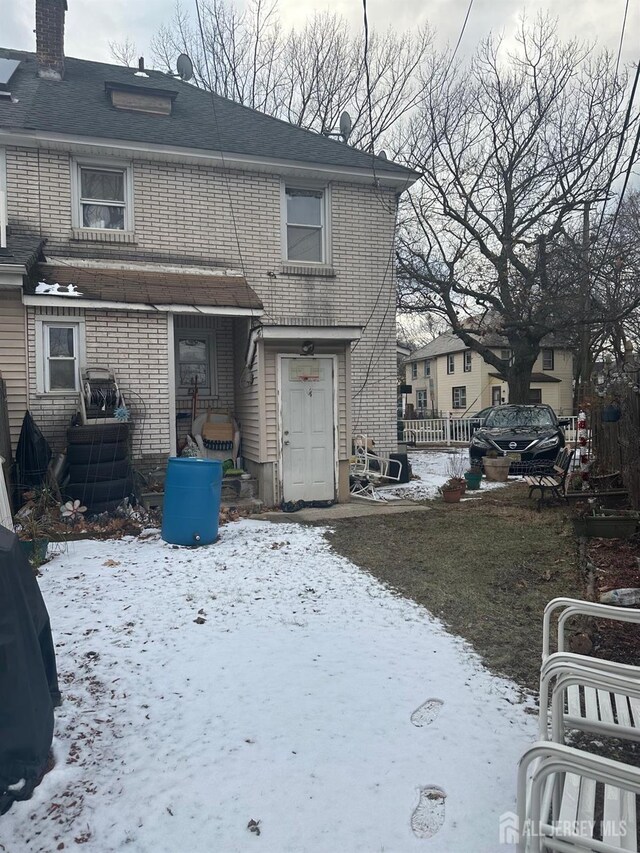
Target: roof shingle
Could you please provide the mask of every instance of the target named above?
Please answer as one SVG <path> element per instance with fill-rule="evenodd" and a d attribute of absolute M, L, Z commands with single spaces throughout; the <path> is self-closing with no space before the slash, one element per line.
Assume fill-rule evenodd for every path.
<path fill-rule="evenodd" d="M 5 98 L 0 101 L 0 129 L 21 129 L 212 151 L 220 151 L 259 158 L 289 160 L 372 171 L 372 155 L 365 152 L 249 108 L 158 71 L 147 70 L 148 77 L 137 76 L 132 68 L 66 57 L 63 81 L 48 80 L 37 77 L 37 63 L 35 54 L 0 48 L 0 57 L 21 59 L 21 63 L 11 80 L 12 93 L 17 103 Z M 112 106 L 104 85 L 108 83 L 131 84 L 151 90 L 174 90 L 178 93 L 169 116 L 123 111 Z M 376 157 L 376 172 L 406 180 L 407 186 L 416 178 L 415 173 L 396 163 Z"/>
<path fill-rule="evenodd" d="M 250 309 L 261 310 L 263 306 L 259 298 L 243 276 L 214 274 L 153 272 L 148 270 L 91 268 L 67 266 L 55 266 L 47 264 L 39 267 L 39 281 L 66 286 L 73 283 L 81 295 L 60 297 L 81 307 L 83 300 L 97 300 L 103 302 L 120 302 L 130 304 L 147 304 L 153 306 L 179 305 Z M 31 282 L 30 288 L 24 290 L 31 295 L 35 294 L 36 282 Z"/>

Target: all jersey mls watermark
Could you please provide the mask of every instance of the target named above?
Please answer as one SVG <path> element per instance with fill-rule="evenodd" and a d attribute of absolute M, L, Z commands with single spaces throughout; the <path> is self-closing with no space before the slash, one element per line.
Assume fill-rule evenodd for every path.
<path fill-rule="evenodd" d="M 541 825 L 539 821 L 525 820 L 521 828 L 518 815 L 512 812 L 505 812 L 499 817 L 499 844 L 517 844 L 522 838 L 535 838 L 541 836 L 555 836 L 568 839 L 573 835 L 582 838 L 609 838 L 613 837 L 624 838 L 627 834 L 627 825 L 625 820 L 613 821 L 578 820 L 574 821 L 552 821 Z"/>

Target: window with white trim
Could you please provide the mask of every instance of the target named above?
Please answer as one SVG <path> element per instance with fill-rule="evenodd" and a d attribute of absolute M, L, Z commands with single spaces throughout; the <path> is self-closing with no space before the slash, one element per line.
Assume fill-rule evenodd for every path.
<path fill-rule="evenodd" d="M 466 408 L 466 386 L 452 387 L 452 409 L 462 409 Z"/>
<path fill-rule="evenodd" d="M 424 377 L 426 378 L 430 376 L 431 374 L 431 362 L 428 358 L 424 363 Z"/>
<path fill-rule="evenodd" d="M 469 350 L 464 352 L 464 357 L 463 368 L 464 372 L 471 372 L 472 368 L 472 352 L 473 351 Z"/>
<path fill-rule="evenodd" d="M 74 162 L 73 199 L 73 224 L 76 228 L 96 230 L 133 231 L 132 175 L 130 166 L 123 164 L 100 164 L 85 162 Z"/>
<path fill-rule="evenodd" d="M 76 393 L 79 389 L 80 351 L 80 324 L 69 322 L 46 322 L 42 321 L 39 343 L 42 354 L 42 375 L 39 390 L 45 393 Z"/>
<path fill-rule="evenodd" d="M 447 354 L 447 374 L 453 374 L 455 371 L 455 354 Z"/>
<path fill-rule="evenodd" d="M 548 371 L 554 371 L 554 352 L 553 348 L 546 348 L 542 350 L 542 364 L 543 370 Z"/>
<path fill-rule="evenodd" d="M 325 263 L 327 258 L 326 207 L 327 201 L 325 189 L 286 186 L 285 191 L 285 217 L 286 221 L 285 254 L 286 260 L 299 263 Z"/>
<path fill-rule="evenodd" d="M 197 384 L 198 393 L 204 396 L 217 396 L 217 385 L 215 343 L 212 335 L 195 330 L 176 332 L 176 382 L 178 395 L 183 397 L 191 395 Z"/>
<path fill-rule="evenodd" d="M 510 348 L 505 348 L 500 350 L 500 358 L 505 361 L 510 365 L 512 362 L 512 352 Z"/>
<path fill-rule="evenodd" d="M 418 375 L 418 366 L 417 362 L 413 362 L 411 365 L 411 375 L 412 379 L 416 379 Z"/>
<path fill-rule="evenodd" d="M 426 409 L 427 403 L 427 394 L 426 390 L 418 390 L 416 393 L 416 407 L 419 414 L 423 416 Z"/>

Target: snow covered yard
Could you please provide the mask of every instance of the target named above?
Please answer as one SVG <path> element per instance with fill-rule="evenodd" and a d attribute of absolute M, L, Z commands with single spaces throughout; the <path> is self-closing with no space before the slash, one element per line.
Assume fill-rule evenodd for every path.
<path fill-rule="evenodd" d="M 219 544 L 195 550 L 170 546 L 157 539 L 70 543 L 68 551 L 45 566 L 41 582 L 55 634 L 64 704 L 57 712 L 55 767 L 28 802 L 18 803 L 0 821 L 0 851 L 46 853 L 57 850 L 216 853 L 259 850 L 263 853 L 414 853 L 493 853 L 511 848 L 498 845 L 498 815 L 514 807 L 515 767 L 522 750 L 535 738 L 535 718 L 526 712 L 515 686 L 488 673 L 460 639 L 450 636 L 422 607 L 401 598 L 331 550 L 320 529 L 243 520 L 223 527 Z"/>
<path fill-rule="evenodd" d="M 465 471 L 468 467 L 468 453 L 466 449 L 452 448 L 448 450 L 414 450 L 408 453 L 413 474 L 419 478 L 398 486 L 385 486 L 380 490 L 386 498 L 399 498 L 415 500 L 435 499 L 439 497 L 438 488 L 442 486 L 449 477 L 447 470 L 449 462 L 452 456 L 457 455 L 463 460 Z M 471 500 L 480 496 L 485 490 L 503 487 L 504 483 L 491 482 L 483 478 L 480 491 L 467 492 L 463 500 Z"/>

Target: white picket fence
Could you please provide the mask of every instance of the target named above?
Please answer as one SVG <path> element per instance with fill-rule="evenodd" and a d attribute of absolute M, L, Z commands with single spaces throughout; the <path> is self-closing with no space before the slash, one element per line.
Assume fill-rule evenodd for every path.
<path fill-rule="evenodd" d="M 458 418 L 449 414 L 445 417 L 414 420 L 403 420 L 404 430 L 404 440 L 419 445 L 443 445 L 468 444 L 477 422 L 473 417 Z M 560 420 L 570 420 L 570 425 L 563 428 L 567 443 L 576 442 L 576 432 L 577 416 L 560 416 Z"/>

